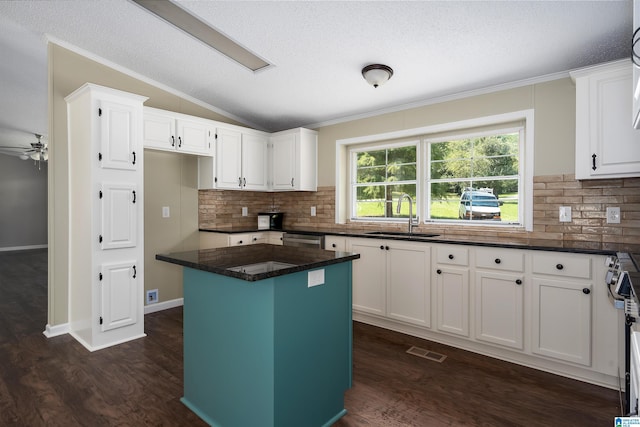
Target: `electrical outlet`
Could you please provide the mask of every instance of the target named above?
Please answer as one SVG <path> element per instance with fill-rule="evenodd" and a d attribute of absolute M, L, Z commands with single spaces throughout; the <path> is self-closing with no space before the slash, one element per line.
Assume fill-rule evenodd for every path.
<path fill-rule="evenodd" d="M 571 207 L 567 206 L 561 206 L 559 209 L 559 221 L 562 222 L 571 222 Z"/>
<path fill-rule="evenodd" d="M 146 293 L 146 303 L 147 305 L 157 303 L 158 301 L 158 289 L 153 289 L 155 290 L 148 290 Z"/>
<path fill-rule="evenodd" d="M 165 218 L 169 218 L 170 216 L 170 208 L 167 206 L 163 207 L 162 208 L 162 217 Z"/>
<path fill-rule="evenodd" d="M 607 221 L 606 222 L 610 224 L 619 224 L 620 222 L 620 208 L 618 207 L 607 207 L 606 210 L 606 217 Z"/>
<path fill-rule="evenodd" d="M 242 207 L 242 216 L 244 217 L 248 216 L 248 207 Z"/>
<path fill-rule="evenodd" d="M 310 215 L 312 216 L 316 216 L 316 206 L 311 206 Z"/>

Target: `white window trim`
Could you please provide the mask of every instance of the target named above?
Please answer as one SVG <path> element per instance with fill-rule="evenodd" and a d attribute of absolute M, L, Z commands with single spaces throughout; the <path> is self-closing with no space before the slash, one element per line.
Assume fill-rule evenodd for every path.
<path fill-rule="evenodd" d="M 348 217 L 351 222 L 406 222 L 406 219 L 390 218 L 357 218 L 354 216 L 355 210 L 355 198 L 352 193 L 355 183 L 356 175 L 356 161 L 354 153 L 361 152 L 404 147 L 416 147 L 416 178 L 415 182 L 416 188 L 416 199 L 414 201 L 420 212 L 421 202 L 421 160 L 420 162 L 422 141 L 419 139 L 408 140 L 390 143 L 382 146 L 376 145 L 351 145 L 348 147 L 349 163 L 349 177 L 347 195 L 347 199 L 349 202 L 349 213 Z M 414 213 L 418 215 L 419 212 Z"/>
<path fill-rule="evenodd" d="M 448 132 L 492 124 L 507 123 L 521 120 L 525 120 L 524 139 L 521 143 L 524 155 L 524 162 L 520 165 L 522 177 L 521 184 L 523 188 L 522 207 L 523 223 L 519 226 L 511 226 L 519 229 L 523 228 L 527 231 L 533 231 L 533 189 L 534 147 L 534 109 L 527 109 L 513 112 L 464 120 L 448 123 L 432 125 L 423 127 L 337 140 L 336 145 L 336 190 L 335 223 L 345 223 L 350 215 L 350 202 L 348 197 L 351 190 L 349 170 L 350 154 L 349 145 L 371 143 L 402 138 L 413 138 L 441 132 Z M 424 219 L 424 203 L 420 203 L 419 211 Z M 432 224 L 443 225 L 447 222 L 438 222 Z M 485 227 L 490 225 L 483 223 Z"/>

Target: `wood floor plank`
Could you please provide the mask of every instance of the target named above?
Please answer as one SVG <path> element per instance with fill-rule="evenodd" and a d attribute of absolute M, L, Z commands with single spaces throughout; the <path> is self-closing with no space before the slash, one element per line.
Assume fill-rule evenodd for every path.
<path fill-rule="evenodd" d="M 182 329 L 182 307 L 145 315 L 145 330 L 147 337 L 91 353 L 69 335 L 47 339 L 42 333 L 47 319 L 46 250 L 0 253 L 0 361 L 0 426 L 58 427 L 91 426 L 182 426 L 197 427 L 207 425 L 180 402 L 183 390 Z M 335 427 L 468 426 L 611 426 L 614 418 L 620 411 L 617 392 L 390 331 L 354 322 L 353 386 L 345 395 L 347 415 L 335 423 Z M 405 353 L 412 345 L 447 355 L 442 364 Z"/>

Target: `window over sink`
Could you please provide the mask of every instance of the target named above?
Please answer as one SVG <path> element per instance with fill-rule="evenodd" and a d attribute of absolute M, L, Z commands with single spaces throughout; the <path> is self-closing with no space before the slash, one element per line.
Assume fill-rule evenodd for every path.
<path fill-rule="evenodd" d="M 400 213 L 397 210 L 399 196 L 407 193 L 413 201 L 413 215 L 418 216 L 423 224 L 429 223 L 523 228 L 531 232 L 533 220 L 533 109 L 516 112 L 382 134 L 337 141 L 337 170 L 336 221 L 405 222 L 409 215 L 409 203 L 402 203 Z"/>

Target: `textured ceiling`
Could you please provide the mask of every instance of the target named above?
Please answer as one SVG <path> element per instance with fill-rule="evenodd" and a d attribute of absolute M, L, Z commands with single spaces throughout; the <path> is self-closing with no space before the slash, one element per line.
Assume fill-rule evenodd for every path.
<path fill-rule="evenodd" d="M 0 98 L 0 146 L 3 142 L 3 129 L 46 133 L 46 37 L 84 50 L 192 97 L 251 126 L 270 131 L 324 123 L 423 102 L 435 98 L 564 71 L 630 56 L 632 1 L 414 1 L 410 2 L 358 1 L 177 1 L 180 5 L 275 66 L 253 73 L 127 0 L 54 0 L 50 1 L 0 1 Z M 394 68 L 394 77 L 376 90 L 365 82 L 359 71 L 369 63 L 384 63 Z"/>

